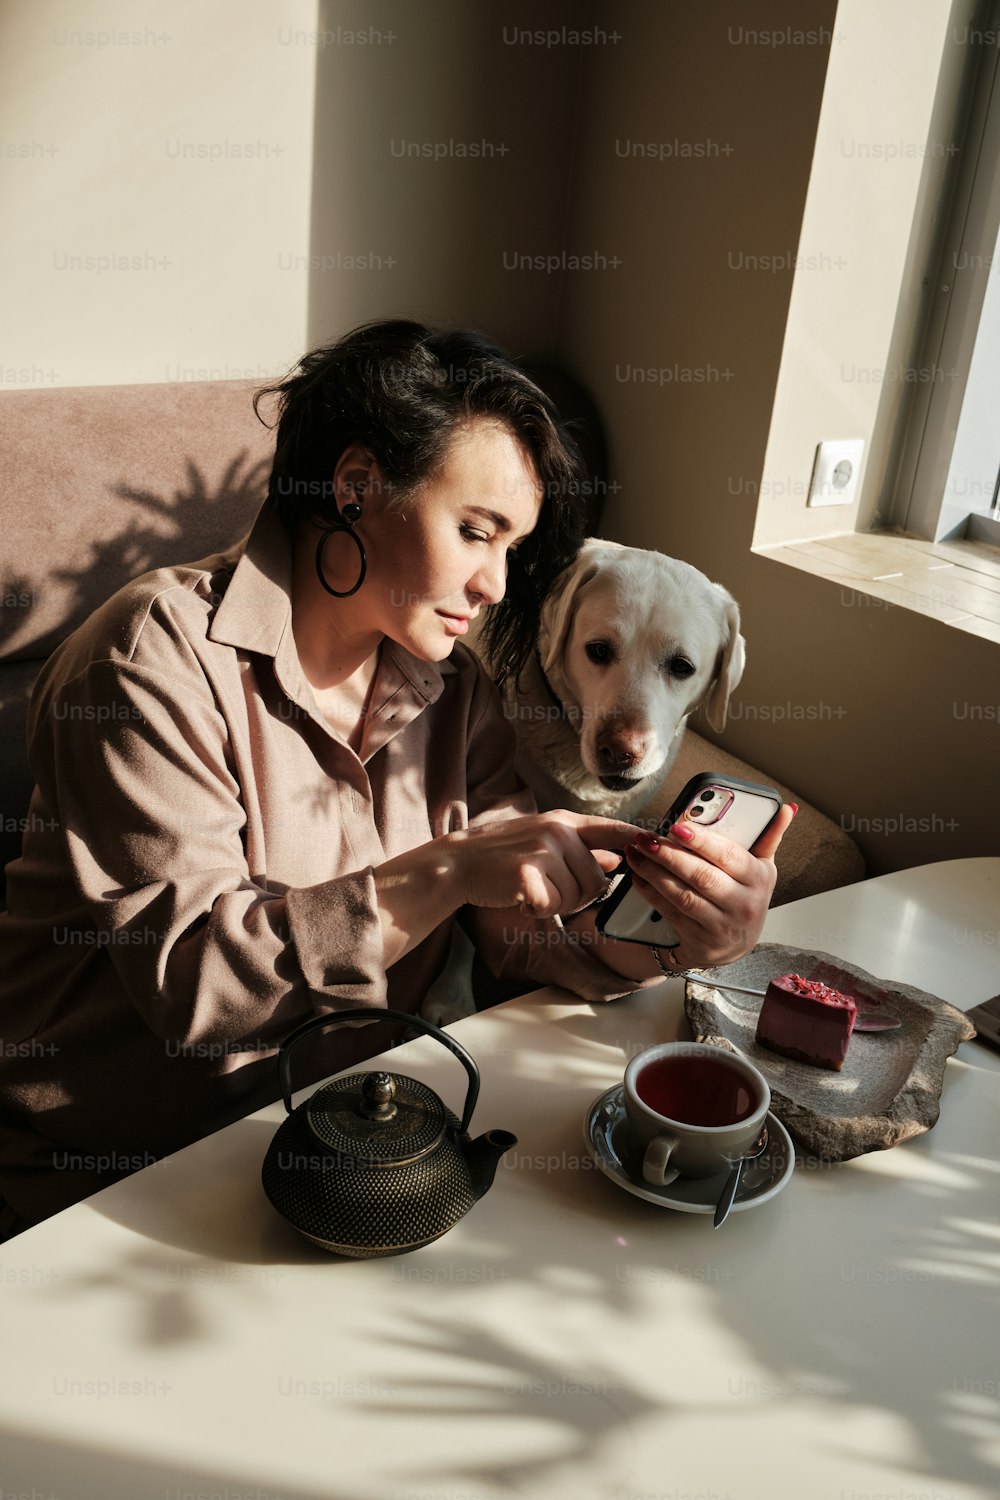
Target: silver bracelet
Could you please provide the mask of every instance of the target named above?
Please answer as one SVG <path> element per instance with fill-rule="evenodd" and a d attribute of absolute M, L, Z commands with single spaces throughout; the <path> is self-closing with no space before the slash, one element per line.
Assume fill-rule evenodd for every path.
<path fill-rule="evenodd" d="M 690 973 L 686 968 L 675 960 L 673 956 L 675 949 L 663 949 L 651 945 L 651 951 L 657 966 L 666 978 L 685 977 Z"/>

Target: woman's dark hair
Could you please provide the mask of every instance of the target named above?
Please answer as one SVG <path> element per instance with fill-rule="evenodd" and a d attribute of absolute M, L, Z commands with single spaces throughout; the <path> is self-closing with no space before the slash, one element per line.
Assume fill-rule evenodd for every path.
<path fill-rule="evenodd" d="M 340 456 L 354 442 L 370 450 L 393 493 L 390 502 L 403 506 L 422 481 L 430 478 L 443 461 L 453 434 L 472 419 L 487 418 L 503 423 L 529 456 L 544 492 L 536 529 L 510 554 L 506 598 L 488 611 L 482 641 L 497 683 L 519 672 L 531 653 L 537 634 L 540 606 L 556 576 L 574 559 L 582 543 L 587 517 L 581 498 L 583 466 L 579 451 L 551 400 L 504 351 L 473 330 L 435 330 L 405 319 L 360 326 L 333 345 L 308 352 L 287 379 L 255 392 L 254 409 L 261 421 L 259 403 L 265 395 L 278 397 L 276 447 L 268 494 L 270 502 L 292 535 L 304 518 L 323 526 L 338 518 L 332 477 Z"/>

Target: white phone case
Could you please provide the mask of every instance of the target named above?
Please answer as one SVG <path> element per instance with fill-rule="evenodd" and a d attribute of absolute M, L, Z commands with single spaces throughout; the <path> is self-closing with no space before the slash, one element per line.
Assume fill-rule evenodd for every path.
<path fill-rule="evenodd" d="M 711 790 L 714 796 L 732 795 L 721 816 L 707 826 L 748 850 L 773 819 L 781 806 L 781 796 L 774 788 L 741 782 L 734 778 L 703 773 L 689 782 L 660 827 L 661 834 L 676 821 L 700 822 L 698 818 L 690 818 L 691 807 L 702 805 L 699 800 L 706 790 Z M 680 939 L 675 930 L 633 886 L 630 876 L 626 875 L 622 884 L 628 886 L 621 898 L 610 897 L 613 908 L 597 925 L 608 937 L 669 949 L 678 946 Z"/>
<path fill-rule="evenodd" d="M 660 947 L 667 949 L 678 946 L 680 940 L 678 934 L 668 921 L 655 911 L 629 880 L 627 891 L 602 930 L 609 937 Z"/>

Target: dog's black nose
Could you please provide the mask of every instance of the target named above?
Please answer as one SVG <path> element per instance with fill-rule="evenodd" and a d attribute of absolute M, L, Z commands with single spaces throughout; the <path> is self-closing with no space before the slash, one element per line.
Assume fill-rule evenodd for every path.
<path fill-rule="evenodd" d="M 597 756 L 601 772 L 611 775 L 625 775 L 641 759 L 644 747 L 641 739 L 609 735 L 598 737 L 596 744 Z"/>

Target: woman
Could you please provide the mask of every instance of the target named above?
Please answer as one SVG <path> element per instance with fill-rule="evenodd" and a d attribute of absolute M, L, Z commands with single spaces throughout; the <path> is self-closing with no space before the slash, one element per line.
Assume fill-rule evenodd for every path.
<path fill-rule="evenodd" d="M 574 451 L 550 403 L 504 354 L 477 336 L 397 322 L 369 326 L 310 356 L 277 388 L 280 416 L 269 496 L 245 542 L 201 562 L 153 571 L 120 590 L 56 651 L 37 680 L 28 731 L 37 784 L 22 857 L 8 868 L 8 912 L 0 918 L 0 1004 L 5 1040 L 0 1070 L 0 1229 L 12 1233 L 276 1097 L 274 1054 L 283 1037 L 307 1016 L 358 1005 L 415 1010 L 443 961 L 456 912 L 497 976 L 563 984 L 589 1000 L 613 999 L 661 976 L 654 955 L 597 935 L 591 913 L 570 916 L 599 896 L 623 846 L 646 895 L 678 928 L 685 963 L 728 961 L 754 944 L 774 885 L 773 853 L 791 813 L 786 808 L 754 858 L 697 829 L 692 849 L 664 840 L 657 849 L 629 824 L 559 812 L 540 815 L 513 772 L 513 737 L 491 680 L 459 639 L 474 616 L 491 605 L 490 645 L 506 670 L 517 670 L 534 643 L 540 598 L 580 543 Z M 333 1028 L 314 1056 L 314 1076 L 347 1066 L 389 1043 L 385 1027 Z"/>

